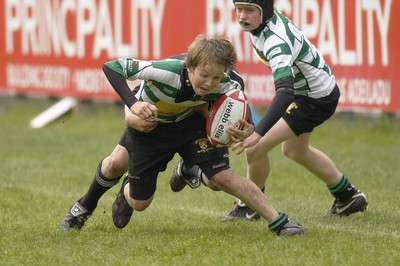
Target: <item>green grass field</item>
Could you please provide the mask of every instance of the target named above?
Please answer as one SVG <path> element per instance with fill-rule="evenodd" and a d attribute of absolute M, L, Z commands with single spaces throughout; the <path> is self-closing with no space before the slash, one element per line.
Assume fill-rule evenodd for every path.
<path fill-rule="evenodd" d="M 278 237 L 268 231 L 267 221 L 222 223 L 220 219 L 233 208 L 234 197 L 222 192 L 214 192 L 203 186 L 195 190 L 186 188 L 180 193 L 171 192 L 168 185 L 169 177 L 179 158 L 171 162 L 167 171 L 160 174 L 154 203 L 145 212 L 135 213 L 129 225 L 123 230 L 115 229 L 111 217 L 111 206 L 119 188 L 115 187 L 105 194 L 94 214 L 80 232 L 63 233 L 59 232 L 59 223 L 74 202 L 85 193 L 92 180 L 99 160 L 108 155 L 117 143 L 124 128 L 122 107 L 112 103 L 82 104 L 74 111 L 42 129 L 30 130 L 29 121 L 52 104 L 47 100 L 33 100 L 2 97 L 0 101 L 0 196 L 0 265 L 358 265 L 400 265 L 400 210 L 399 205 L 400 173 L 400 122 L 398 118 L 381 118 L 355 117 L 339 114 L 317 129 L 312 140 L 313 145 L 327 153 L 345 173 L 355 185 L 366 193 L 370 203 L 367 211 L 344 218 L 322 216 L 333 204 L 333 199 L 324 185 L 304 169 L 285 158 L 277 147 L 271 154 L 272 171 L 267 184 L 266 193 L 273 203 L 277 210 L 287 212 L 291 218 L 301 222 L 306 232 L 306 237 Z M 246 170 L 244 157 L 231 155 L 232 167 L 244 176 Z"/>

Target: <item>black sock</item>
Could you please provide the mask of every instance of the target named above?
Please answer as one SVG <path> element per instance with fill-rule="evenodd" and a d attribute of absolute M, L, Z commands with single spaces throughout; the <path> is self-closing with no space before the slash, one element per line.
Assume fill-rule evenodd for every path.
<path fill-rule="evenodd" d="M 115 179 L 107 179 L 101 172 L 102 160 L 97 167 L 96 173 L 88 191 L 82 198 L 79 202 L 83 206 L 88 209 L 92 211 L 97 207 L 98 202 L 102 195 L 112 187 L 118 183 L 121 177 L 121 176 Z"/>
<path fill-rule="evenodd" d="M 344 175 L 342 177 L 336 184 L 327 186 L 333 196 L 336 198 L 344 201 L 350 199 L 357 191 L 357 190 Z"/>

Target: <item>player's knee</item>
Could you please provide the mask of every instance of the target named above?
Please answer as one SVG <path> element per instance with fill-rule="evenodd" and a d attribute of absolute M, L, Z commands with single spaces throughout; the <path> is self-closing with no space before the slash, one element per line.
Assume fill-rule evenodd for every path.
<path fill-rule="evenodd" d="M 211 190 L 216 191 L 220 191 L 222 190 L 218 187 L 214 185 L 209 185 L 211 186 L 208 186 Z"/>
<path fill-rule="evenodd" d="M 139 211 L 143 211 L 148 208 L 151 204 L 153 200 L 155 191 L 155 183 L 154 181 L 154 186 L 150 185 L 151 186 L 143 186 L 136 184 L 134 184 L 130 182 L 129 185 L 129 191 L 125 190 L 125 194 L 126 196 L 128 192 L 129 197 L 126 199 L 128 200 L 130 205 L 134 210 Z"/>
<path fill-rule="evenodd" d="M 128 165 L 127 161 L 122 160 L 120 159 L 112 158 L 110 165 L 110 168 L 113 173 L 121 175 L 125 173 L 128 169 Z"/>
<path fill-rule="evenodd" d="M 221 172 L 215 175 L 210 179 L 209 186 L 211 189 L 217 191 L 221 190 L 225 191 L 230 189 L 230 181 L 227 177 L 226 175 Z"/>
<path fill-rule="evenodd" d="M 207 185 L 207 188 L 208 186 L 211 190 L 215 191 L 219 191 L 222 189 L 216 185 L 218 184 L 216 184 L 212 181 L 209 181 Z"/>
<path fill-rule="evenodd" d="M 268 152 L 268 151 L 260 147 L 261 148 L 257 148 L 253 147 L 252 148 L 246 149 L 245 152 L 247 160 L 248 161 L 250 162 L 254 160 L 258 160 L 260 157 L 264 157 L 267 156 Z"/>
<path fill-rule="evenodd" d="M 303 156 L 303 152 L 298 150 L 298 149 L 291 148 L 290 146 L 283 145 L 282 148 L 282 153 L 287 157 L 295 161 L 296 161 Z"/>
<path fill-rule="evenodd" d="M 143 211 L 148 208 L 151 204 L 152 200 L 152 198 L 148 200 L 139 200 L 131 199 L 131 200 L 130 204 L 135 211 Z"/>
<path fill-rule="evenodd" d="M 201 177 L 201 182 L 206 186 L 212 190 L 214 191 L 218 191 L 221 189 L 217 187 L 212 180 L 211 180 L 203 173 Z"/>
<path fill-rule="evenodd" d="M 118 177 L 122 175 L 127 171 L 128 167 L 128 162 L 124 160 L 123 161 L 121 157 L 110 156 L 103 160 L 103 167 L 102 165 L 103 174 L 109 178 Z"/>

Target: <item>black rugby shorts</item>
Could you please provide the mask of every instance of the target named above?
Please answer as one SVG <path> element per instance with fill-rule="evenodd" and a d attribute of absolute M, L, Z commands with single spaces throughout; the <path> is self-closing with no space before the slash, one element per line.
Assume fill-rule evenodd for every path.
<path fill-rule="evenodd" d="M 338 104 L 340 93 L 338 86 L 336 85 L 332 92 L 328 96 L 317 99 L 315 99 L 305 96 L 297 96 L 293 102 L 288 108 L 282 117 L 288 124 L 293 131 L 297 136 L 301 135 L 303 133 L 312 132 L 314 128 L 318 126 L 331 117 L 334 113 Z"/>

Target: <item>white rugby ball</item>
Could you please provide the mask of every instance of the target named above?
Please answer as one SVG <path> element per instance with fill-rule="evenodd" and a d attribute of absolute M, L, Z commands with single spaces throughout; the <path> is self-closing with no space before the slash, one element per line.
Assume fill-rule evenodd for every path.
<path fill-rule="evenodd" d="M 231 135 L 227 133 L 227 129 L 232 126 L 239 128 L 240 126 L 240 119 L 248 120 L 250 110 L 246 96 L 240 89 L 234 89 L 236 90 L 231 90 L 226 93 L 222 95 L 214 102 L 209 111 L 206 123 L 206 130 L 209 141 L 215 146 L 220 147 L 229 145 L 232 141 L 230 136 Z"/>

